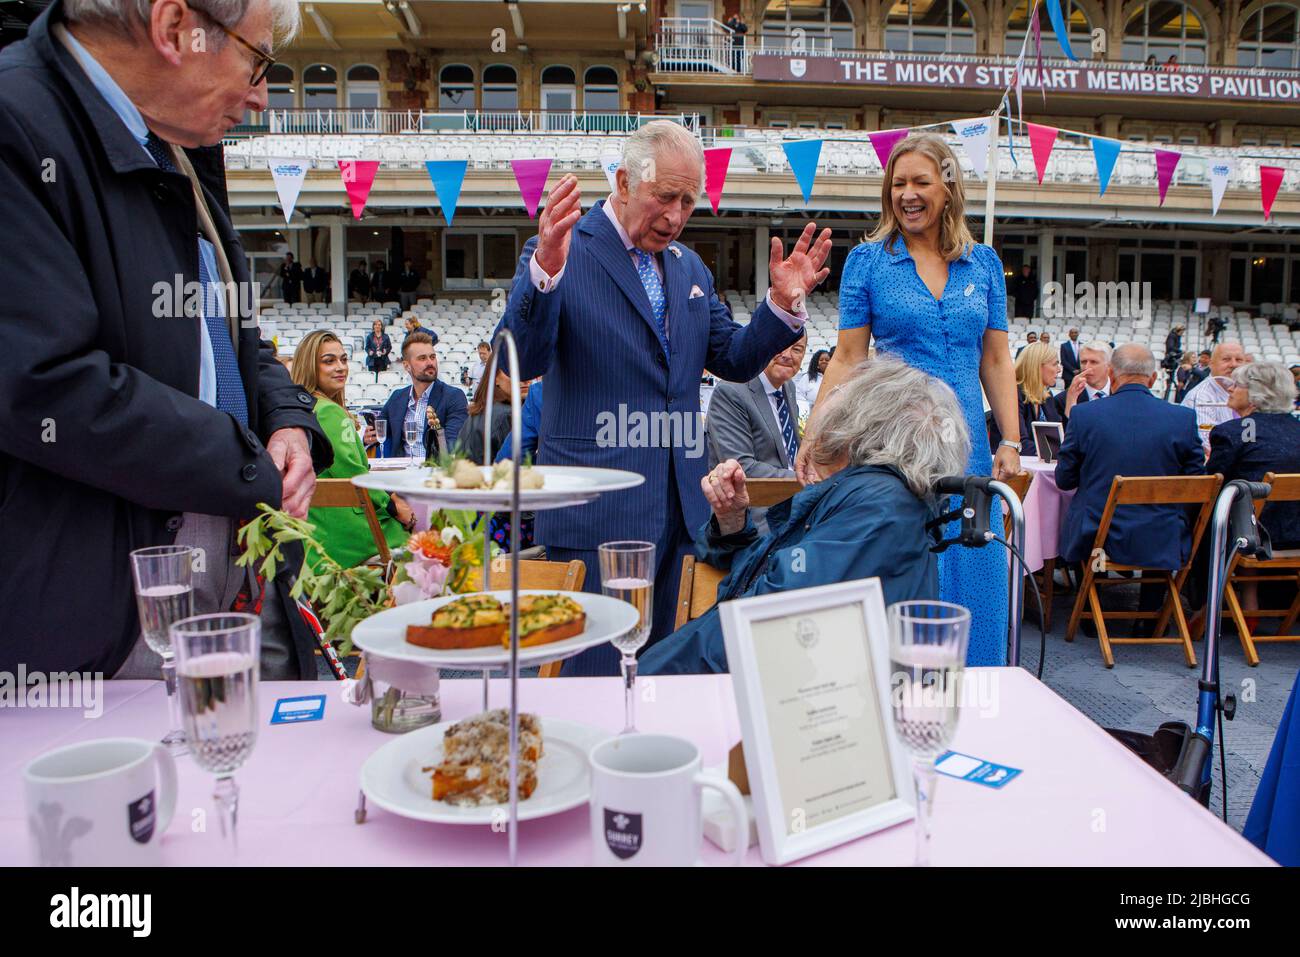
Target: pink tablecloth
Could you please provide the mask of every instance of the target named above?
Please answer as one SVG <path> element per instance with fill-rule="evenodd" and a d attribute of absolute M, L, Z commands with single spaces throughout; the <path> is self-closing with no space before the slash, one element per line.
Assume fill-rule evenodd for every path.
<path fill-rule="evenodd" d="M 984 706 L 964 708 L 954 749 L 1025 770 L 1002 790 L 942 778 L 937 789 L 933 862 L 952 865 L 1265 865 L 1272 862 L 1230 828 L 1178 791 L 1079 712 L 1022 669 L 974 669 L 985 691 Z M 254 755 L 238 776 L 241 789 L 239 864 L 253 865 L 496 865 L 506 862 L 507 838 L 487 827 L 444 826 L 409 821 L 372 807 L 365 825 L 354 824 L 360 765 L 391 738 L 370 728 L 369 710 L 344 704 L 334 684 L 282 683 L 262 685 L 262 726 Z M 122 682 L 109 684 L 109 705 L 99 720 L 86 720 L 77 712 L 4 710 L 0 718 L 5 746 L 0 757 L 0 866 L 27 862 L 21 770 L 33 756 L 57 746 L 91 738 L 124 735 L 155 738 L 165 725 L 165 699 L 159 682 Z M 701 746 L 706 764 L 720 764 L 740 733 L 728 675 L 643 679 L 638 721 L 642 730 L 681 734 Z M 169 865 L 202 865 L 225 861 L 211 803 L 212 779 L 182 757 L 177 811 L 162 844 Z M 621 681 L 612 679 L 534 679 L 521 681 L 521 704 L 541 715 L 580 721 L 616 731 L 622 719 Z M 584 807 L 520 825 L 520 862 L 529 865 L 586 864 L 589 860 L 588 810 Z M 913 857 L 912 825 L 908 823 L 820 854 L 806 863 L 837 865 L 907 865 Z M 326 718 L 318 722 L 270 726 L 269 718 L 275 698 L 326 692 Z M 478 680 L 444 681 L 444 715 L 454 719 L 478 709 L 482 689 Z M 704 860 L 721 864 L 725 855 L 705 840 Z M 505 700 L 507 684 L 494 681 L 493 703 Z M 191 825 L 206 811 L 208 830 L 199 834 Z M 748 861 L 762 863 L 756 846 Z"/>
<path fill-rule="evenodd" d="M 1030 572 L 1036 572 L 1042 569 L 1046 561 L 1059 556 L 1059 537 L 1066 510 L 1074 495 L 1074 491 L 1063 491 L 1057 488 L 1054 476 L 1055 464 L 1045 464 L 1035 457 L 1021 458 L 1022 469 L 1032 473 L 1033 477 L 1024 502 L 1025 522 L 1025 540 L 1024 557 Z"/>

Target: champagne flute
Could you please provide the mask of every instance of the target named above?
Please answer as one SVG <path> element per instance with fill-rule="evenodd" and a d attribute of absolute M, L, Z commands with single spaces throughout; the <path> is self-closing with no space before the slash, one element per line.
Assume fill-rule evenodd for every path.
<path fill-rule="evenodd" d="M 418 419 L 411 415 L 403 421 L 403 431 L 408 453 L 418 458 L 422 458 L 419 453 L 421 448 L 420 440 L 422 431 Z"/>
<path fill-rule="evenodd" d="M 238 804 L 238 789 L 232 774 L 245 763 L 255 744 L 258 722 L 258 677 L 260 654 L 260 619 L 252 614 L 218 613 L 187 618 L 170 627 L 177 660 L 182 719 L 193 759 L 201 768 L 218 776 L 214 795 L 224 836 L 229 838 L 231 850 L 235 851 Z"/>
<path fill-rule="evenodd" d="M 147 646 L 162 657 L 161 669 L 167 696 L 170 729 L 161 740 L 173 755 L 183 755 L 186 750 L 185 736 L 181 730 L 176 705 L 176 682 L 175 661 L 169 628 L 173 623 L 193 615 L 193 565 L 196 549 L 183 545 L 170 545 L 133 550 L 130 554 L 141 629 Z"/>
<path fill-rule="evenodd" d="M 635 733 L 635 687 L 637 663 L 636 653 L 648 640 L 652 628 L 655 545 L 647 542 L 619 541 L 601 544 L 598 549 L 602 589 L 605 595 L 630 603 L 639 613 L 639 624 L 628 632 L 613 639 L 612 643 L 621 653 L 621 666 L 625 690 L 625 727 L 622 734 Z"/>
<path fill-rule="evenodd" d="M 374 426 L 378 448 L 377 457 L 384 458 L 387 435 L 387 419 L 382 415 L 375 417 Z"/>
<path fill-rule="evenodd" d="M 946 751 L 957 726 L 960 684 L 969 638 L 970 612 L 961 606 L 943 601 L 907 601 L 889 606 L 892 711 L 894 726 L 899 739 L 911 755 L 916 797 L 916 866 L 929 866 L 933 799 L 937 778 L 935 759 Z"/>

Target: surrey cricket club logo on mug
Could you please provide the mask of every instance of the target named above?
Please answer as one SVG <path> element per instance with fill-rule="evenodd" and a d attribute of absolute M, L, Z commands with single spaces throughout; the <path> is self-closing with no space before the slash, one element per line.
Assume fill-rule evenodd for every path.
<path fill-rule="evenodd" d="M 604 814 L 606 843 L 614 855 L 623 860 L 631 859 L 642 847 L 642 815 L 638 813 L 628 813 L 604 808 Z"/>
<path fill-rule="evenodd" d="M 154 792 L 152 790 L 144 796 L 128 805 L 128 816 L 131 835 L 136 842 L 142 844 L 147 844 L 154 834 L 156 817 L 155 808 Z"/>

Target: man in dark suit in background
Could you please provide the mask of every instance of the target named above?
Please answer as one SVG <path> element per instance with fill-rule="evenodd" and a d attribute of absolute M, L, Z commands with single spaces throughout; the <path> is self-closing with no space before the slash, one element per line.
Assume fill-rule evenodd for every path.
<path fill-rule="evenodd" d="M 1056 485 L 1063 490 L 1078 490 L 1068 508 L 1060 536 L 1062 558 L 1072 562 L 1091 561 L 1093 545 L 1115 476 L 1171 476 L 1203 474 L 1204 459 L 1194 411 L 1165 402 L 1150 392 L 1157 378 L 1157 362 L 1148 347 L 1126 343 L 1115 350 L 1110 361 L 1112 394 L 1107 399 L 1074 407 L 1055 469 Z M 1177 504 L 1117 507 L 1104 546 L 1105 557 L 1118 563 L 1177 570 L 1190 559 L 1191 527 L 1185 509 Z M 1159 608 L 1163 590 L 1152 586 L 1141 588 L 1139 607 L 1145 611 Z M 1151 620 L 1139 620 L 1134 630 L 1137 635 L 1150 632 Z"/>
<path fill-rule="evenodd" d="M 403 311 L 410 310 L 415 304 L 417 297 L 417 290 L 421 280 L 421 275 L 414 267 L 413 261 L 407 257 L 404 263 L 404 268 L 399 272 L 398 281 L 399 301 Z"/>
<path fill-rule="evenodd" d="M 1034 318 L 1039 296 L 1039 286 L 1037 277 L 1032 274 L 1032 268 L 1030 264 L 1026 263 L 1021 266 L 1021 273 L 1012 280 L 1010 292 L 1014 303 L 1014 311 L 1015 317 Z"/>
<path fill-rule="evenodd" d="M 370 298 L 375 301 L 390 301 L 395 298 L 391 288 L 395 286 L 390 272 L 386 267 L 384 260 L 375 260 L 369 279 Z"/>
<path fill-rule="evenodd" d="M 285 259 L 279 269 L 283 302 L 294 305 L 300 301 L 300 293 L 303 276 L 301 265 L 296 262 L 292 253 L 286 253 Z"/>
<path fill-rule="evenodd" d="M 308 303 L 322 303 L 328 301 L 329 283 L 329 273 L 314 260 L 312 260 L 311 266 L 303 272 L 303 287 Z"/>
<path fill-rule="evenodd" d="M 363 302 L 368 301 L 370 288 L 370 279 L 365 270 L 365 260 L 358 260 L 354 268 L 349 275 L 348 286 L 348 296 Z"/>
<path fill-rule="evenodd" d="M 682 125 L 654 120 L 627 137 L 614 191 L 583 215 L 577 178 L 566 175 L 551 192 L 539 222 L 539 235 L 525 244 L 500 328 L 509 328 L 518 343 L 521 378 L 547 377 L 539 464 L 614 468 L 635 471 L 646 477 L 641 487 L 606 495 L 582 507 L 538 512 L 535 537 L 553 560 L 583 559 L 587 568 L 586 588 L 600 589 L 597 546 L 612 540 L 643 540 L 656 544 L 653 642 L 672 631 L 682 557 L 692 548 L 693 534 L 710 516 L 701 487 L 707 464 L 700 427 L 699 384 L 704 368 L 730 381 L 748 381 L 803 333 L 803 299 L 829 274 L 830 230 L 817 237 L 810 222 L 787 259 L 779 237 L 773 237 L 769 254 L 770 290 L 745 327 L 734 323 L 715 294 L 713 276 L 694 251 L 677 242 L 703 189 L 704 160 L 700 141 Z M 609 644 L 565 662 L 565 674 L 617 674 L 619 654 Z"/>
<path fill-rule="evenodd" d="M 438 379 L 438 361 L 432 340 L 426 333 L 414 332 L 402 344 L 402 359 L 413 385 L 396 389 L 385 405 L 382 413 L 388 422 L 387 435 L 382 454 L 386 457 L 414 456 L 421 458 L 446 452 L 454 447 L 461 428 L 468 417 L 467 399 L 460 390 Z M 409 417 L 420 423 L 421 436 L 414 448 L 407 444 L 403 426 Z M 443 441 L 438 443 L 437 432 L 442 429 Z"/>
<path fill-rule="evenodd" d="M 1074 406 L 1108 396 L 1110 391 L 1110 361 L 1112 353 L 1111 347 L 1103 341 L 1096 340 L 1077 347 L 1079 358 L 1079 372 L 1070 387 L 1054 395 L 1051 400 L 1056 406 L 1060 421 L 1067 422 Z"/>
<path fill-rule="evenodd" d="M 1079 331 L 1077 327 L 1072 327 L 1069 331 L 1068 336 L 1060 345 L 1060 358 L 1064 385 L 1068 389 L 1074 378 L 1080 370 L 1080 362 L 1078 337 Z"/>

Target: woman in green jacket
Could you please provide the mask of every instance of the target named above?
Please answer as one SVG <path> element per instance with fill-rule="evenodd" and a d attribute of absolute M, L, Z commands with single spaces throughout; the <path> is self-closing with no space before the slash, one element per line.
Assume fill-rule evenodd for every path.
<path fill-rule="evenodd" d="M 344 346 L 332 332 L 316 331 L 305 336 L 295 351 L 291 368 L 292 380 L 316 397 L 314 411 L 333 448 L 334 463 L 317 478 L 348 478 L 369 471 L 365 443 L 374 443 L 374 435 L 358 435 L 356 418 L 346 409 L 344 393 L 348 375 L 348 358 Z M 309 508 L 308 519 L 315 527 L 317 536 L 329 557 L 344 567 L 351 567 L 362 563 L 378 551 L 363 510 L 360 506 L 352 508 Z M 411 509 L 400 497 L 373 490 L 371 495 L 385 539 L 392 549 L 403 545 L 416 522 Z"/>

